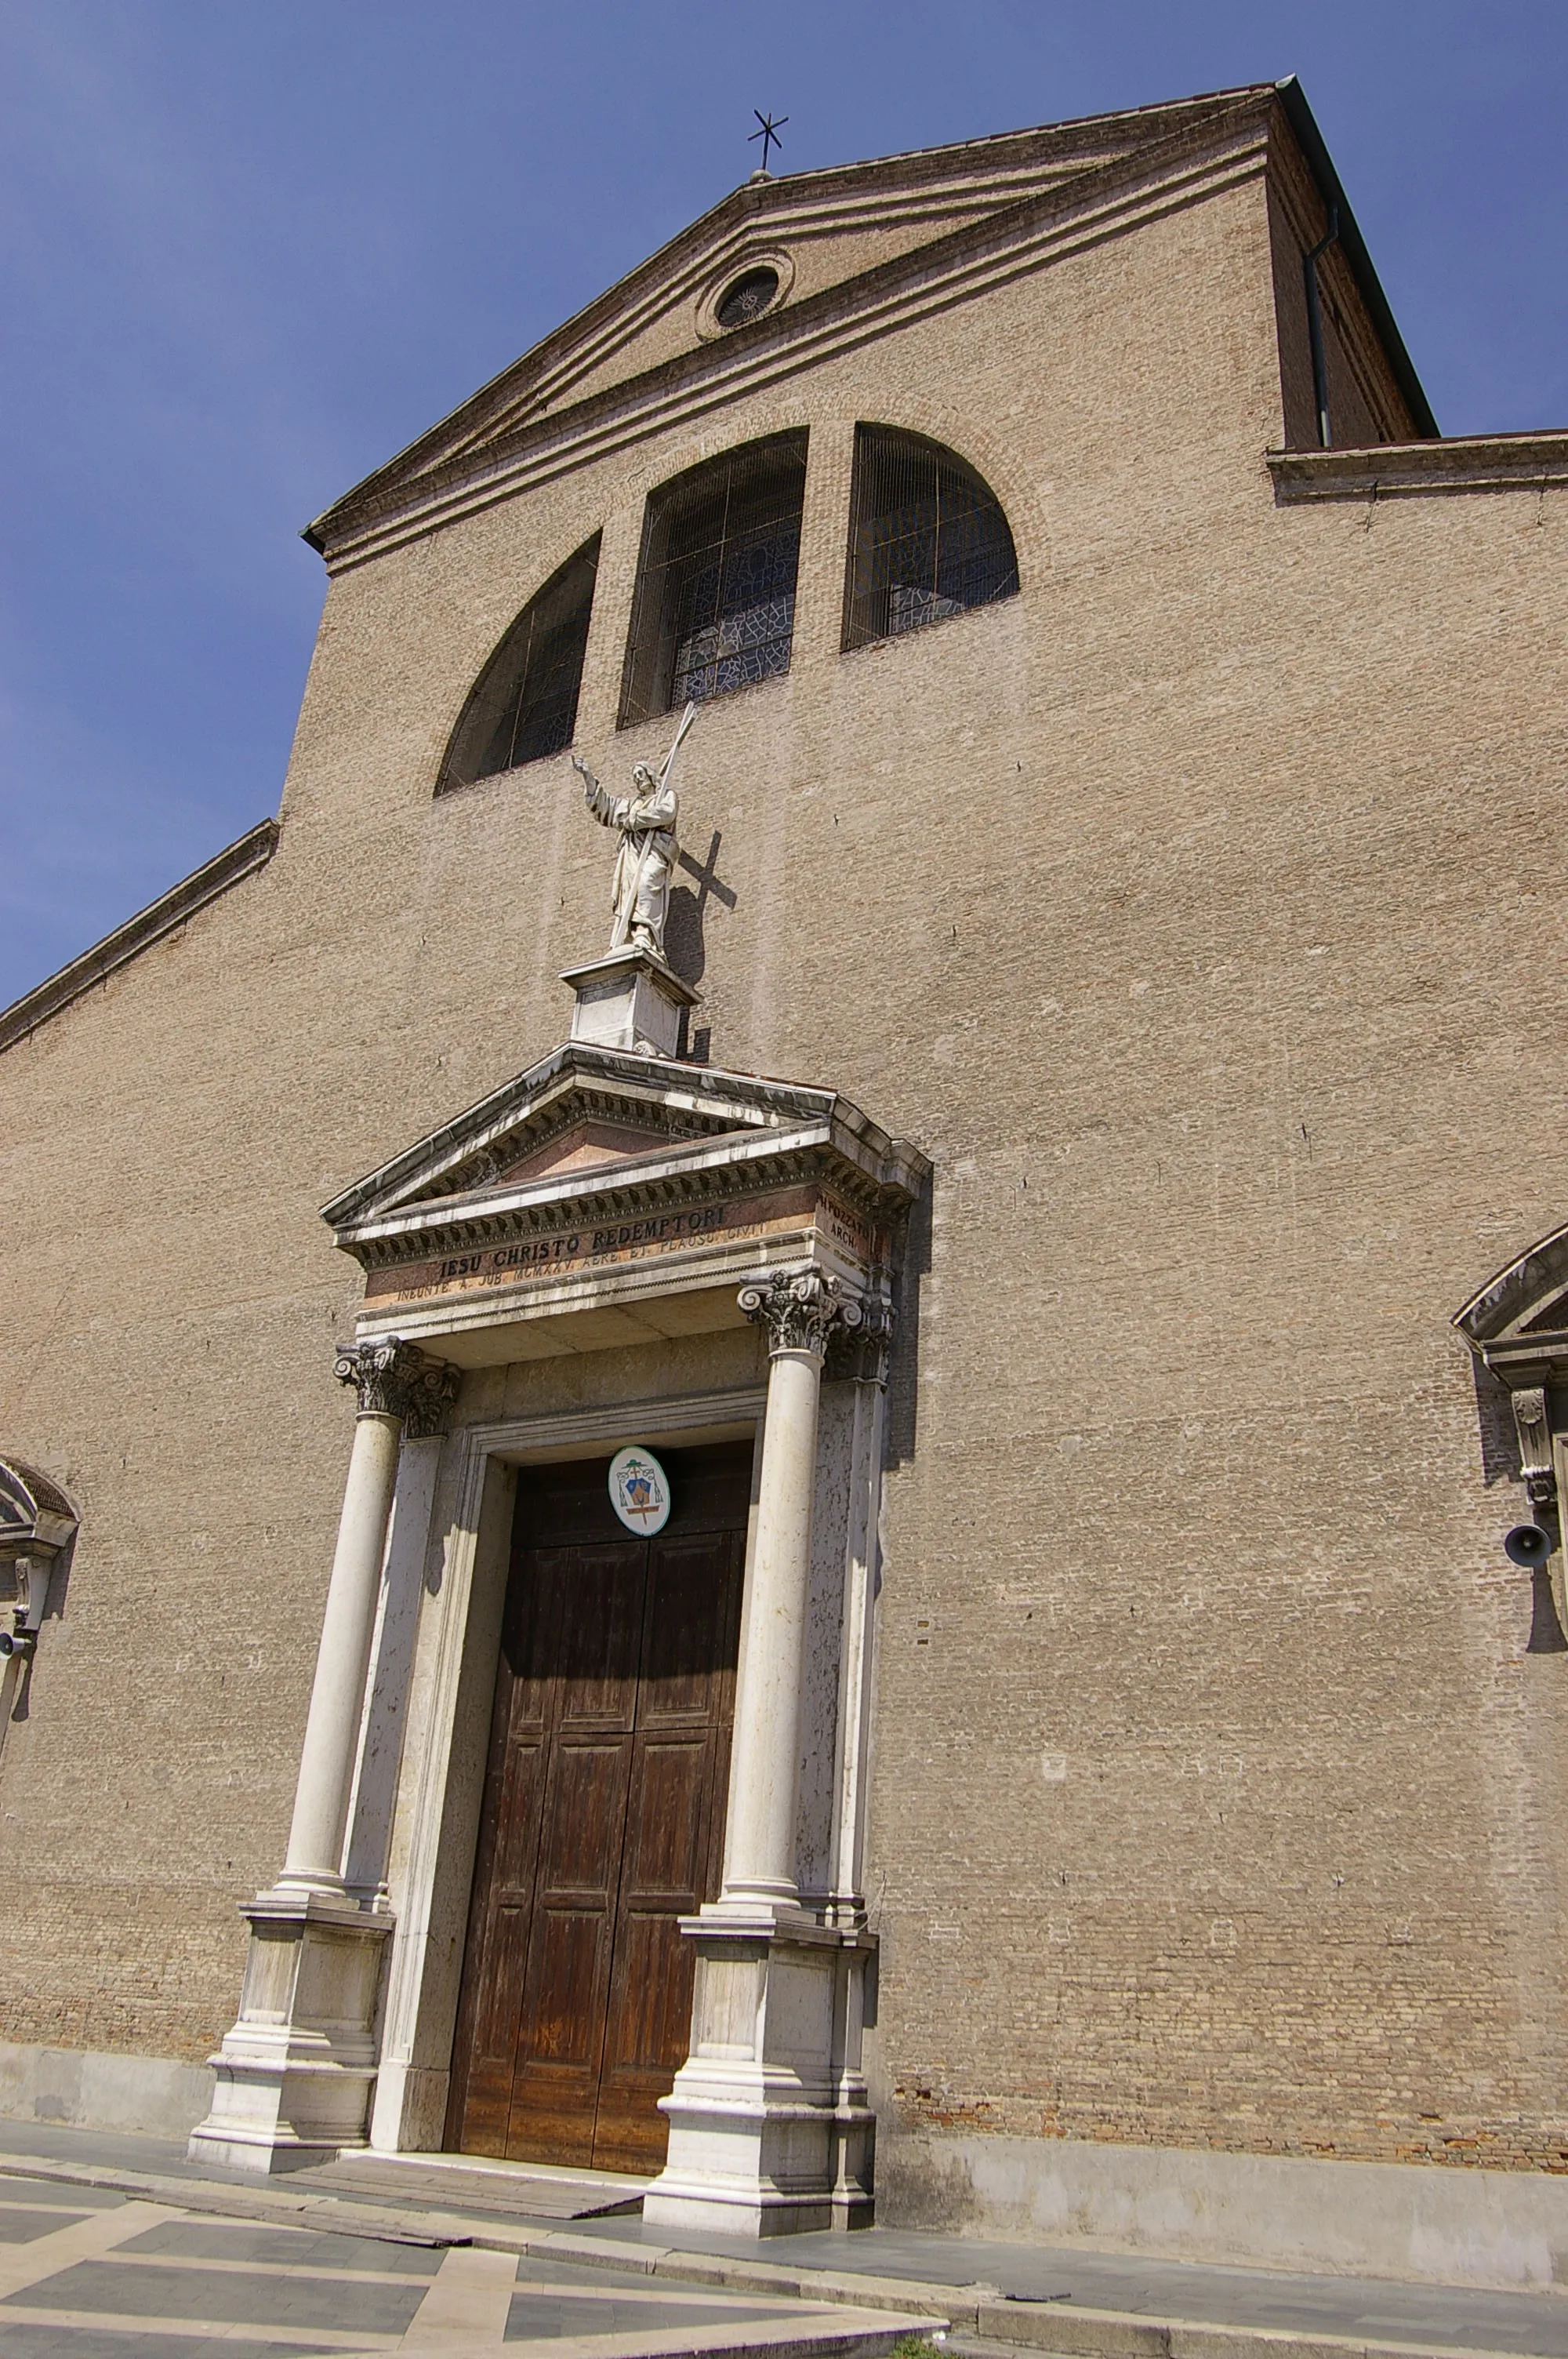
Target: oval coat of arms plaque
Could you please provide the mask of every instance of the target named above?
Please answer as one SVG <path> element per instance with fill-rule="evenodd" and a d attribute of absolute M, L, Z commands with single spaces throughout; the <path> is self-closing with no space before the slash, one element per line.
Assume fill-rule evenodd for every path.
<path fill-rule="evenodd" d="M 669 1482 L 662 1463 L 652 1451 L 637 1444 L 622 1449 L 611 1460 L 609 1472 L 609 1493 L 616 1515 L 628 1529 L 644 1538 L 661 1531 L 668 1518 L 671 1504 Z"/>

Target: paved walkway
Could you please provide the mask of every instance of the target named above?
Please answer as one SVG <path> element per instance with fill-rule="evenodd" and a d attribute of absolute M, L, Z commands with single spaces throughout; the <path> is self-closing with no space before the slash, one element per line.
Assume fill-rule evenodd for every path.
<path fill-rule="evenodd" d="M 16 2137 L 3 2143 L 20 2168 L 0 2174 L 0 2351 L 5 2359 L 271 2359 L 347 2353 L 549 2354 L 549 2359 L 675 2359 L 675 2354 L 754 2354 L 762 2359 L 878 2359 L 915 2320 L 791 2297 L 652 2283 L 645 2273 L 442 2243 L 419 2234 L 418 2223 L 388 2236 L 252 2222 L 70 2182 L 59 2175 L 27 2176 Z M 104 2168 L 96 2139 L 55 2132 L 44 2138 L 57 2162 L 66 2147 L 89 2167 Z M 139 2167 L 169 2180 L 174 2158 L 150 2141 L 112 2142 L 139 2149 Z"/>
<path fill-rule="evenodd" d="M 189 2359 L 203 2337 L 251 2332 L 245 2350 L 509 2349 L 532 2341 L 610 2354 L 750 2350 L 881 2351 L 920 2314 L 952 2319 L 955 2338 L 1125 2359 L 1238 2359 L 1266 2333 L 1276 2359 L 1309 2359 L 1308 2343 L 1407 2352 L 1502 2352 L 1568 2359 L 1568 2300 L 1562 2292 L 1509 2292 L 1165 2262 L 1073 2247 L 989 2243 L 884 2228 L 767 2242 L 688 2234 L 677 2245 L 634 2217 L 569 2218 L 542 2201 L 532 2223 L 515 2188 L 503 2210 L 464 2203 L 461 2219 L 429 2204 L 347 2192 L 303 2174 L 271 2181 L 187 2165 L 181 2148 L 153 2140 L 0 2122 L 0 2158 L 11 2172 L 35 2160 L 39 2180 L 0 2179 L 0 2349 L 5 2359 L 146 2359 L 149 2333 Z M 211 2215 L 222 2203 L 308 2210 L 313 2225 L 278 2226 Z M 484 2327 L 434 2339 L 449 2301 L 481 2301 Z M 145 2187 L 86 2189 L 57 2173 L 155 2180 L 150 2221 Z M 48 2295 L 5 2274 L 30 2252 L 49 2264 Z M 111 2237 L 99 2253 L 43 2241 L 71 2229 Z M 152 2291 L 178 2279 L 189 2299 L 148 2320 Z M 307 2310 L 281 2312 L 268 2286 L 296 2283 Z M 438 2236 L 472 2236 L 443 2257 Z M 122 2241 L 113 2223 L 135 2212 Z"/>

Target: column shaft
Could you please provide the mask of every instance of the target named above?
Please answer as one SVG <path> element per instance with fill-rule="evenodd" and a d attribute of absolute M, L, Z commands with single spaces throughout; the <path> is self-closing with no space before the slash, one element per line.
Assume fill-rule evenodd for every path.
<path fill-rule="evenodd" d="M 726 1847 L 725 1898 L 795 1901 L 795 1851 L 800 1699 L 811 1564 L 812 1514 L 822 1358 L 818 1351 L 785 1349 L 771 1358 L 744 1657 L 738 1680 L 730 1819 Z"/>
<path fill-rule="evenodd" d="M 281 1888 L 341 1889 L 341 1863 L 387 1528 L 396 1474 L 402 1420 L 391 1414 L 362 1410 L 357 1419 L 311 1695 Z"/>

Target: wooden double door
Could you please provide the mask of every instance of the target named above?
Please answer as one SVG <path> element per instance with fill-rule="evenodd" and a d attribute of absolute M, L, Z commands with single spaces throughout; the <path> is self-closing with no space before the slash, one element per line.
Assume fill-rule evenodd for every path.
<path fill-rule="evenodd" d="M 694 1964 L 676 1921 L 717 1893 L 720 1874 L 752 1451 L 749 1443 L 661 1453 L 671 1481 L 672 1514 L 663 1532 L 650 1540 L 628 1534 L 609 1505 L 608 1458 L 521 1473 L 454 2055 L 448 2149 L 583 2167 L 643 2170 L 664 2161 L 668 2125 L 657 2107 L 687 2052 Z"/>

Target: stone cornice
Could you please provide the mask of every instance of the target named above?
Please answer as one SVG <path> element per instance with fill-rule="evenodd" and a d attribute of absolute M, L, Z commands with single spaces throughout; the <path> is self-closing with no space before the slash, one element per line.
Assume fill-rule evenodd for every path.
<path fill-rule="evenodd" d="M 493 419 L 478 442 L 437 459 L 429 438 L 320 518 L 310 536 L 335 573 L 570 471 L 709 415 L 865 343 L 1263 174 L 1275 93 L 1271 86 L 1214 107 L 1178 130 L 842 282 L 574 406 L 510 426 Z"/>
<path fill-rule="evenodd" d="M 0 1052 L 20 1040 L 166 935 L 186 923 L 194 914 L 272 859 L 280 836 L 279 822 L 267 819 L 255 827 L 88 951 L 0 1013 Z"/>
<path fill-rule="evenodd" d="M 1351 448 L 1267 452 L 1266 458 L 1279 504 L 1505 491 L 1534 491 L 1568 484 L 1568 429 L 1456 438 Z"/>
<path fill-rule="evenodd" d="M 627 1170 L 615 1167 L 546 1185 L 537 1183 L 355 1224 L 337 1232 L 337 1244 L 369 1270 L 391 1266 L 416 1255 L 435 1258 L 461 1255 L 514 1242 L 650 1218 L 701 1203 L 719 1203 L 810 1184 L 827 1184 L 859 1211 L 885 1219 L 906 1209 L 909 1193 L 877 1182 L 837 1152 L 827 1131 L 793 1139 L 744 1141 L 740 1151 L 669 1158 L 661 1169 L 651 1159 Z"/>

